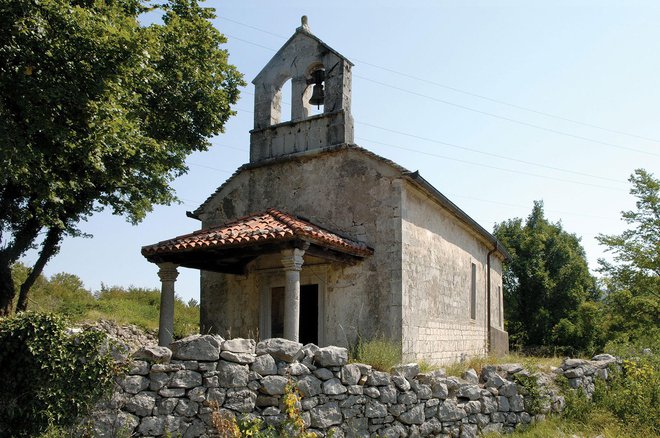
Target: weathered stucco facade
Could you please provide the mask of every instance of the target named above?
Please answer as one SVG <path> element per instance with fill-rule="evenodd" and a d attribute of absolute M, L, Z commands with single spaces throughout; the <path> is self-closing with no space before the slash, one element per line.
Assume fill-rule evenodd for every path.
<path fill-rule="evenodd" d="M 191 215 L 201 220 L 202 231 L 144 248 L 143 252 L 151 261 L 199 268 L 201 272 L 201 330 L 229 337 L 270 338 L 289 334 L 305 344 L 352 346 L 358 338 L 384 337 L 400 345 L 404 359 L 443 363 L 508 348 L 502 313 L 502 261 L 507 255 L 496 239 L 416 173 L 411 172 L 354 144 L 351 110 L 351 63 L 315 37 L 304 23 L 255 79 L 255 128 L 251 133 L 251 158 Z M 254 224 L 256 213 L 276 209 L 301 220 L 297 233 L 287 234 L 276 225 Z M 280 122 L 281 87 L 290 78 L 293 91 L 291 121 Z M 312 91 L 324 104 L 324 113 L 309 117 Z M 322 242 L 310 231 L 316 227 L 332 235 Z"/>
<path fill-rule="evenodd" d="M 487 344 L 487 256 L 492 246 L 428 194 L 414 184 L 403 169 L 358 147 L 346 146 L 271 162 L 245 166 L 206 203 L 200 216 L 204 228 L 214 227 L 274 205 L 355 240 L 366 242 L 374 251 L 372 256 L 352 265 L 326 261 L 314 257 L 306 258 L 301 270 L 301 284 L 322 284 L 318 317 L 322 330 L 317 341 L 322 345 L 350 346 L 360 336 L 367 338 L 382 336 L 400 342 L 406 359 L 423 359 L 435 362 L 446 362 L 486 352 Z M 264 327 L 260 320 L 267 314 L 260 303 L 267 299 L 268 289 L 281 286 L 284 279 L 279 258 L 270 256 L 259 258 L 250 264 L 245 275 L 203 272 L 201 301 L 203 330 L 234 336 L 258 336 Z M 491 255 L 491 318 L 493 326 L 500 327 L 501 258 Z M 476 266 L 475 318 L 471 318 L 470 307 L 472 264 Z"/>
<path fill-rule="evenodd" d="M 305 257 L 301 273 L 303 286 L 306 278 L 315 284 L 324 279 L 325 289 L 319 291 L 325 314 L 319 316 L 325 328 L 320 340 L 324 344 L 346 345 L 355 340 L 356 335 L 370 336 L 378 334 L 399 340 L 401 336 L 401 229 L 400 198 L 401 183 L 395 168 L 355 148 L 341 147 L 330 151 L 319 151 L 296 158 L 245 167 L 220 189 L 205 206 L 200 216 L 204 228 L 222 224 L 256 211 L 261 211 L 275 205 L 284 211 L 292 212 L 318 225 L 359 241 L 363 241 L 376 250 L 372 256 L 352 265 Z M 245 336 L 259 328 L 259 303 L 263 288 L 283 280 L 279 257 L 260 257 L 248 266 L 246 276 L 211 273 L 203 273 L 201 301 L 203 330 L 210 329 L 224 335 Z M 241 316 L 235 315 L 236 309 L 241 309 Z M 249 320 L 251 324 L 245 325 L 239 322 Z"/>

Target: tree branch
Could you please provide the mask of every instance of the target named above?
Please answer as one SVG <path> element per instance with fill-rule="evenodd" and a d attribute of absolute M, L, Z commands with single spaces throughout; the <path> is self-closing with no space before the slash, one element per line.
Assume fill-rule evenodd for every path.
<path fill-rule="evenodd" d="M 54 227 L 49 229 L 45 238 L 38 258 L 27 277 L 21 286 L 18 300 L 16 310 L 17 313 L 27 310 L 28 294 L 31 287 L 42 272 L 45 265 L 60 249 L 59 245 L 62 237 L 63 231 L 61 228 Z"/>

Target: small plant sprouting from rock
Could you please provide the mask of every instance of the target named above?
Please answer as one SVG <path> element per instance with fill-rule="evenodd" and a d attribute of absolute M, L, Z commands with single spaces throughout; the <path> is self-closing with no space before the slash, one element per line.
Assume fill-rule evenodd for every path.
<path fill-rule="evenodd" d="M 306 438 L 312 438 L 316 436 L 314 433 L 307 432 L 305 424 L 301 414 L 300 406 L 301 396 L 296 384 L 290 379 L 285 388 L 285 393 L 283 396 L 283 403 L 286 415 L 286 419 L 284 423 L 284 427 L 282 436 L 286 436 Z"/>
<path fill-rule="evenodd" d="M 286 417 L 284 421 L 277 430 L 271 426 L 266 426 L 261 418 L 246 416 L 239 418 L 229 411 L 220 409 L 218 403 L 214 401 L 209 405 L 212 409 L 212 423 L 218 438 L 241 438 L 245 437 L 260 438 L 273 438 L 277 437 L 290 438 L 314 438 L 315 434 L 307 431 L 305 423 L 301 415 L 300 405 L 301 395 L 295 383 L 290 379 L 285 388 L 285 392 L 282 398 L 282 403 Z"/>
<path fill-rule="evenodd" d="M 541 413 L 545 404 L 549 402 L 549 396 L 543 392 L 541 387 L 538 382 L 538 377 L 535 375 L 531 375 L 523 373 L 518 373 L 513 376 L 513 380 L 524 389 L 525 395 L 525 406 L 530 415 L 535 415 Z"/>

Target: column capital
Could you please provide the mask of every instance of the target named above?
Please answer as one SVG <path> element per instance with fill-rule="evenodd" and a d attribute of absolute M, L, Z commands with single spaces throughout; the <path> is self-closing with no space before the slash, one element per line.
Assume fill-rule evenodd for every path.
<path fill-rule="evenodd" d="M 158 264 L 159 269 L 158 273 L 159 279 L 160 277 L 161 282 L 171 281 L 172 282 L 176 281 L 179 274 L 177 269 L 179 265 L 168 262 Z"/>
<path fill-rule="evenodd" d="M 281 262 L 286 272 L 287 271 L 300 271 L 304 262 L 303 258 L 305 251 L 301 249 L 295 248 L 290 249 L 286 249 L 281 251 L 282 257 Z"/>

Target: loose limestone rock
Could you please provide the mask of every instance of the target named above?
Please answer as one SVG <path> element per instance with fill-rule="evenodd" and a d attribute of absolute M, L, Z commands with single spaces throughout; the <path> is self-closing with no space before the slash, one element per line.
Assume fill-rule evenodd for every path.
<path fill-rule="evenodd" d="M 182 370 L 176 372 L 173 376 L 168 386 L 172 388 L 191 388 L 202 385 L 202 375 L 196 371 Z"/>
<path fill-rule="evenodd" d="M 481 395 L 481 391 L 478 385 L 470 385 L 468 384 L 460 386 L 457 393 L 457 397 L 466 398 L 470 400 L 475 400 L 479 399 Z"/>
<path fill-rule="evenodd" d="M 212 335 L 193 335 L 174 342 L 170 344 L 173 359 L 186 360 L 217 361 L 220 356 L 220 338 Z"/>
<path fill-rule="evenodd" d="M 457 402 L 453 399 L 448 399 L 439 405 L 438 410 L 438 419 L 443 422 L 450 421 L 456 421 L 466 417 L 467 414 L 463 408 L 458 406 Z"/>
<path fill-rule="evenodd" d="M 128 412 L 133 413 L 139 416 L 143 416 L 150 415 L 154 407 L 155 407 L 156 395 L 155 393 L 147 392 L 142 392 L 128 399 L 124 407 Z"/>
<path fill-rule="evenodd" d="M 367 380 L 367 385 L 376 386 L 382 386 L 389 385 L 392 380 L 391 375 L 388 373 L 377 371 L 372 371 Z"/>
<path fill-rule="evenodd" d="M 368 418 L 376 418 L 385 417 L 387 414 L 387 406 L 384 404 L 377 401 L 368 401 L 365 407 L 365 416 Z"/>
<path fill-rule="evenodd" d="M 133 354 L 133 358 L 139 360 L 144 360 L 148 362 L 153 363 L 165 364 L 169 363 L 172 357 L 172 352 L 169 348 L 161 346 L 146 346 L 139 349 Z"/>
<path fill-rule="evenodd" d="M 271 395 L 281 395 L 285 393 L 285 388 L 288 382 L 288 379 L 282 376 L 277 375 L 265 376 L 261 381 L 261 386 L 260 391 L 266 394 Z"/>
<path fill-rule="evenodd" d="M 264 354 L 256 357 L 255 361 L 251 365 L 252 370 L 263 376 L 277 374 L 277 366 L 273 357 L 269 354 Z"/>
<path fill-rule="evenodd" d="M 229 351 L 223 351 L 220 353 L 220 357 L 225 360 L 241 364 L 249 364 L 254 362 L 256 358 L 255 354 L 249 353 L 237 353 Z"/>
<path fill-rule="evenodd" d="M 335 395 L 342 394 L 347 392 L 347 388 L 341 384 L 340 380 L 336 378 L 333 378 L 328 380 L 323 383 L 323 393 L 329 395 Z"/>
<path fill-rule="evenodd" d="M 270 338 L 258 343 L 256 347 L 256 355 L 269 354 L 275 358 L 287 362 L 292 362 L 296 360 L 301 356 L 303 345 L 300 343 L 280 338 Z"/>
<path fill-rule="evenodd" d="M 228 351 L 234 353 L 247 353 L 254 354 L 256 345 L 255 341 L 251 339 L 235 338 L 236 339 L 227 340 L 222 343 L 221 348 L 222 351 Z"/>
<path fill-rule="evenodd" d="M 395 366 L 392 370 L 393 374 L 401 376 L 409 380 L 411 380 L 420 373 L 420 369 L 419 364 L 415 363 L 411 363 L 405 364 Z"/>
<path fill-rule="evenodd" d="M 321 348 L 314 353 L 314 360 L 318 365 L 323 367 L 336 366 L 342 366 L 347 364 L 348 358 L 348 351 L 346 348 L 333 346 Z"/>
<path fill-rule="evenodd" d="M 310 410 L 311 426 L 317 428 L 327 428 L 331 426 L 341 424 L 343 417 L 337 402 L 331 402 L 324 405 L 315 407 Z"/>
<path fill-rule="evenodd" d="M 254 409 L 257 397 L 256 393 L 247 389 L 231 389 L 227 391 L 223 407 L 242 413 L 249 413 Z"/>
<path fill-rule="evenodd" d="M 119 384 L 124 390 L 126 392 L 130 394 L 136 394 L 148 388 L 150 384 L 149 379 L 142 376 L 137 375 L 133 376 L 126 376 L 119 380 Z"/>
<path fill-rule="evenodd" d="M 312 375 L 307 375 L 297 381 L 297 386 L 303 397 L 312 397 L 317 395 L 322 392 L 321 388 L 322 382 L 316 377 Z"/>
<path fill-rule="evenodd" d="M 219 386 L 227 388 L 234 388 L 247 386 L 249 379 L 249 370 L 248 366 L 224 361 L 218 361 L 217 372 L 218 382 Z"/>
<path fill-rule="evenodd" d="M 469 383 L 474 384 L 478 384 L 479 382 L 479 377 L 477 373 L 473 368 L 467 370 L 463 373 L 462 378 Z"/>
<path fill-rule="evenodd" d="M 449 395 L 449 390 L 446 383 L 436 380 L 431 383 L 431 395 L 444 401 Z"/>
<path fill-rule="evenodd" d="M 357 385 L 360 379 L 361 375 L 360 369 L 357 365 L 353 364 L 347 364 L 342 368 L 341 375 L 341 380 L 343 384 L 348 385 Z"/>
<path fill-rule="evenodd" d="M 335 377 L 333 372 L 330 370 L 326 368 L 319 368 L 314 371 L 314 375 L 320 379 L 323 380 L 327 380 L 331 379 Z"/>
<path fill-rule="evenodd" d="M 400 415 L 399 419 L 402 423 L 410 425 L 413 424 L 417 424 L 421 425 L 425 420 L 424 409 L 424 405 L 418 405 Z"/>
<path fill-rule="evenodd" d="M 162 435 L 164 431 L 165 422 L 163 417 L 150 416 L 142 419 L 138 429 L 138 433 L 144 436 L 153 436 Z"/>

